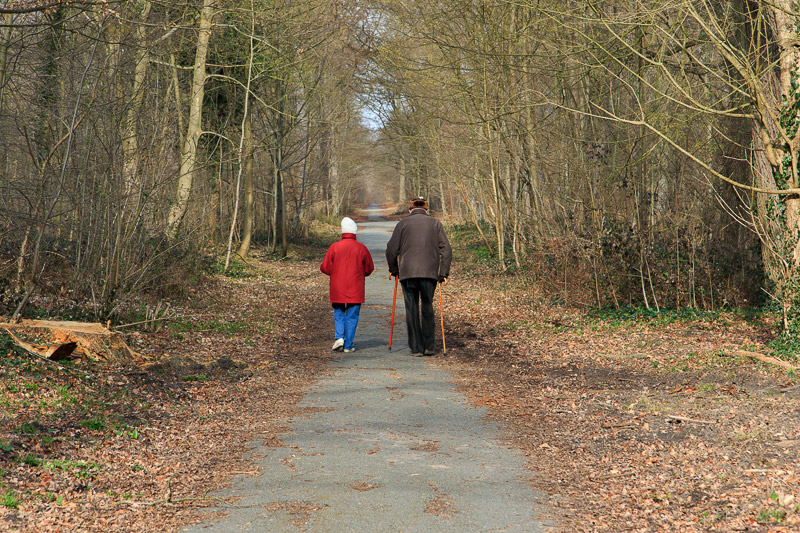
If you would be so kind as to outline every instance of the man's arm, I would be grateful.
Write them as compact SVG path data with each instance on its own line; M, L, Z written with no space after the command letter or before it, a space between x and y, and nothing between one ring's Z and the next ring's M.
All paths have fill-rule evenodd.
M441 224L439 224L438 233L440 259L439 272L439 276L444 278L448 277L452 259L452 248Z
M398 260L400 243L400 235L401 231L396 226L387 244L386 253L386 258L389 270L392 274L397 275L399 272Z

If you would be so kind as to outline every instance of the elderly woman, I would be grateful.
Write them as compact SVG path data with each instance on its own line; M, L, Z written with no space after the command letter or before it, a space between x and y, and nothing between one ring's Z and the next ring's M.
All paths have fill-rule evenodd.
M324 273L330 276L329 295L334 312L335 340L332 347L333 351L354 352L354 339L359 317L361 304L365 301L365 277L370 275L374 269L373 260L366 246L356 240L357 225L351 218L346 217L341 220L342 239L329 247L320 269Z

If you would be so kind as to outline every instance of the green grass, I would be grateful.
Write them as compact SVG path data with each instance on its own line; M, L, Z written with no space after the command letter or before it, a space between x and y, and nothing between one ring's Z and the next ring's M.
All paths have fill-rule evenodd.
M595 308L588 311L586 316L589 321L603 321L612 326L626 326L634 324L661 324L686 323L698 321L703 322L713 322L719 320L724 313L738 313L734 310L712 311L691 308L669 309L661 308L660 312L653 308L648 309L643 307L624 307L619 309L611 308Z
M196 375L188 375L181 377L181 380L187 382L207 381L210 378L204 374L200 374Z
M503 326L507 329L513 331L522 331L522 330L526 331L532 329L535 325L525 320L518 320L518 321L506 323Z
M261 317L253 319L223 320L212 320L208 322L183 318L177 319L172 321L169 326L174 337L183 338L183 333L189 333L206 331L228 336L233 336L249 332L256 332L260 334L270 333L274 327L274 321L271 319Z
M139 439L139 433L138 428L134 427L130 427L126 424L122 424L122 425L116 428L115 431L118 436L122 436L123 435L135 440Z
M213 331L221 334L230 335L247 331L250 327L250 323L244 320L228 321L213 320L210 322L196 321L183 318L172 322L170 326L173 330L182 333L206 331Z
M784 333L779 336L768 343L767 346L772 349L775 356L791 362L797 360L798 355L800 355L800 335L789 333Z
M18 498L15 492L11 490L7 490L3 496L2 495L3 506L9 509L18 509Z
M19 363L30 356L12 340L11 336L6 333L0 332L0 358L1 364L9 364Z
M106 423L104 420L97 418L92 418L81 421L80 425L88 429L100 431L106 429Z
M92 479L96 476L99 469L97 463L93 462L76 461L68 460L55 460L46 462L42 465L44 469L52 470L58 469L65 472L74 474L76 478L83 479Z
M767 509L762 508L759 512L755 519L758 523L782 522L786 517L786 513L785 509L778 507L779 508Z
M39 431L38 426L33 422L29 421L19 426L17 433L24 435L37 434Z
M214 320L208 324L208 329L212 330L218 333L231 336L245 331L249 328L249 323L242 321L233 321L231 322Z
M33 467L37 467L42 464L42 460L30 454L29 454L19 459L20 463L28 465Z
M225 260L223 256L215 263L212 269L213 273L224 275L230 278L237 279L245 279L253 276L252 268L247 263L236 257L231 257L227 270L225 270Z

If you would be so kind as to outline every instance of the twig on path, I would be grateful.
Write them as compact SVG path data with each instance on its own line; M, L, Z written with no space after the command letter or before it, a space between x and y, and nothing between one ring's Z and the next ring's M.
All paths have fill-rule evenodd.
M600 426L607 429L614 428L639 427L637 426L639 425L634 422L625 422L621 423L604 423Z
M126 506L138 507L163 505L181 503L195 501L207 501L221 503L228 507L240 508L253 507L249 505L244 506L231 503L219 497L191 497L174 499L170 497L169 498L147 502L121 502L117 504L117 507Z
M130 323L114 326L114 329L118 329L132 326L150 323L163 320L167 320L173 317L161 316L163 317L159 317L147 320L136 322Z
M800 443L800 439L794 439L792 440L773 441L770 444L781 447L787 448L796 446Z
M716 422L712 421L699 419L694 419L682 416L676 415L666 415L668 419L676 420L676 421L693 423L706 424L713 424Z
M594 475L589 475L589 479L593 481L597 481L606 480L623 476L627 476L631 474L631 472L614 472L610 473Z
M737 356L749 357L764 362L779 365L791 371L798 370L795 366L787 362L774 357L754 352L743 350L735 350L730 353Z

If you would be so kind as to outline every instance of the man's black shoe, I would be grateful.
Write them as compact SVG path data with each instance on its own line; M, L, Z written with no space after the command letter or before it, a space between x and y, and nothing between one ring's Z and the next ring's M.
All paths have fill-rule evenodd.
M431 356L435 354L436 353L432 350L424 350L423 355L426 356Z

